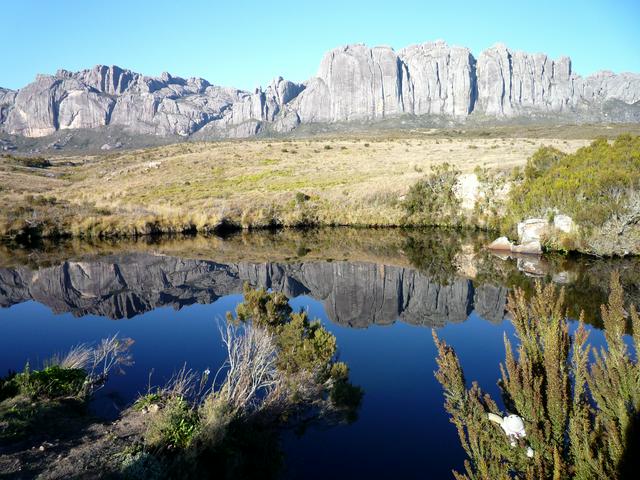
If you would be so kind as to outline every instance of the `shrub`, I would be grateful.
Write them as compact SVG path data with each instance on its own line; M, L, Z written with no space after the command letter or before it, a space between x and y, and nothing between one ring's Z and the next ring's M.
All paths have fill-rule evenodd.
M465 474L455 474L457 479L564 478L634 478L633 457L636 453L640 413L640 363L632 358L623 338L627 312L633 324L633 340L636 352L640 350L640 319L634 307L625 310L619 276L614 273L611 278L611 291L608 304L601 308L607 348L599 351L587 345L588 333L581 320L573 334L569 334L569 325L564 309L564 292L557 293L553 284L543 288L538 282L533 298L527 299L519 288L510 296L509 307L519 344L515 355L509 340L505 338L505 363L500 365L502 375L499 384L506 409L524 419L526 438L509 439L499 426L492 424L488 414L497 414L499 410L496 402L475 383L468 387L456 352L433 333L438 352L436 377L445 390L445 407L457 429L468 459L465 463ZM527 457L527 447L533 448L532 458Z
M457 224L460 220L460 200L456 197L454 188L460 172L447 163L443 163L433 168L428 176L412 185L402 203L405 213L405 222L412 225L422 225L445 226Z
M252 320L254 324L259 327L275 327L286 323L292 310L288 303L287 297L281 293L269 293L262 289L253 289L245 282L243 289L244 301L236 307L237 320L244 321ZM228 314L228 319L232 320L231 314Z
M310 199L310 196L302 192L296 192L295 196L295 200L298 205L299 205L305 202Z
M50 161L41 157L17 157L10 155L5 154L1 157L7 159L15 164L26 167L33 168L47 168L53 165Z
M310 323L305 312L291 314L289 321L277 328L276 343L279 348L277 362L278 368L289 375L298 373L302 371L310 372L320 379L325 379L332 360L336 352L336 338L324 328L318 320Z
M147 409L153 405L157 405L163 401L163 397L160 393L156 392L152 392L144 395L140 397L134 402L133 409L137 411L142 411Z
M582 148L568 156L555 149L543 146L530 158L525 169L524 180L511 191L508 206L512 223L524 218L534 216L545 217L549 210L556 210L569 215L580 225L587 227L600 227L608 221L614 219L621 219L623 223L621 229L636 221L640 215L640 202L634 199L640 189L640 136L621 135L611 145L604 139L593 141L590 146Z
M184 449L190 446L193 439L198 431L199 423L198 413L186 400L180 397L170 397L163 408L154 414L145 435L145 440L147 444L153 448L163 449L168 448L175 448Z
M46 398L51 399L63 397L82 397L86 391L87 374L83 369L75 368L62 368L56 365L51 366L39 371L31 371L29 365L27 364L24 371L16 375L13 380L19 389L20 393L34 399L39 398Z
M348 370L344 372L344 368L333 362L338 348L335 337L323 327L319 321L309 321L305 312L293 313L285 295L276 292L272 293L267 292L263 289L252 290L246 283L243 290L245 299L237 308L237 316L240 321L252 321L254 326L265 327L272 333L277 349L276 366L287 377L311 375L314 380L320 384L328 380L332 373L335 377L340 371L348 375Z
M40 370L32 370L30 364L26 364L24 371L17 374L12 374L5 378L0 380L0 399L21 394L35 400L74 397L81 399L85 399L104 384L112 371L131 364L131 357L128 351L133 341L129 339L120 339L116 335L103 339L94 346L83 344L78 345L72 348L64 355L55 355L45 363L45 367Z

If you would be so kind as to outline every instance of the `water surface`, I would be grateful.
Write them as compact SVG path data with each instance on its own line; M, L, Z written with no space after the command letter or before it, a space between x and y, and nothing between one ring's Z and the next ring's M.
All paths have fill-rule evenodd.
M282 436L283 478L450 478L452 468L460 469L464 458L456 432L444 410L442 390L432 374L436 368L432 329L456 349L468 380L477 380L494 398L498 398L499 363L504 357L503 335L514 336L506 311L508 291L516 285L531 290L536 279L564 286L571 316L585 308L594 344L603 342L596 305L605 301L610 271L620 270L628 299L638 302L638 261L525 257L501 259L481 249L487 238L451 231L423 231L338 229L288 232L238 234L226 238L200 237L88 244L82 242L46 243L26 248L9 244L0 249L0 372L22 369L26 361L35 364L80 342L93 342L115 333L135 340L132 351L135 362L122 376L113 376L92 405L97 413L113 417L150 384L162 384L183 364L196 370L215 369L225 360L218 328L226 313L241 302L244 282L285 293L294 308L307 310L311 318L318 318L337 337L340 359L350 365L352 382L364 388L364 399L355 421L336 425L313 424L302 431L285 431Z

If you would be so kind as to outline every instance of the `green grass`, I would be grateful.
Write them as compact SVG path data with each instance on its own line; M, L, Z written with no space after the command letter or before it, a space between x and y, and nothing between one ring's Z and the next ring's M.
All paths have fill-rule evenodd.
M18 373L10 380L16 387L19 393L33 399L53 399L65 397L82 397L85 391L85 384L87 380L87 374L83 369L73 368L63 368L56 365L45 368L41 370L31 370L28 363L23 372Z

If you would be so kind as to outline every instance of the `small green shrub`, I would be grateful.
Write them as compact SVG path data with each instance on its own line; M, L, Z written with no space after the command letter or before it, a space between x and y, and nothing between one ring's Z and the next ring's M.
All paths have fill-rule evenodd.
M310 199L310 196L302 192L296 192L295 196L295 200L297 204L301 204L305 202Z
M293 374L303 371L312 372L321 379L326 378L333 358L336 352L336 338L324 328L319 321L309 322L305 312L291 314L288 322L280 326L277 331L276 342L279 350L277 364L279 369L288 374Z
M162 402L163 396L159 393L149 393L138 398L134 403L133 408L137 411L141 411L153 405L156 405Z
M405 213L405 222L412 225L443 225L448 226L457 224L460 220L460 201L456 196L454 190L460 172L446 162L433 168L428 176L412 185L402 203Z
M29 365L27 364L24 371L16 375L13 380L21 394L28 396L35 399L40 398L47 398L52 399L64 397L80 397L86 392L86 386L87 374L83 369L73 368L62 368L56 365L48 367L39 371L31 371Z
M145 440L151 447L160 449L167 448L177 448L184 449L188 448L198 431L199 423L198 413L187 401L180 397L169 398L165 406L153 416L148 429L145 435Z
M246 282L243 288L244 300L236 309L238 320L243 321L252 320L256 326L273 328L286 323L292 310L288 303L287 297L281 293L269 293L263 289L252 289ZM229 313L227 318L231 317Z

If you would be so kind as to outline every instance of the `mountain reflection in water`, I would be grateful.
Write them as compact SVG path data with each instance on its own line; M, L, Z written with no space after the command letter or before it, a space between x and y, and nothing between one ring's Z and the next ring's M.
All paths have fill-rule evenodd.
M490 322L500 322L504 318L509 287L516 285L531 288L535 277L566 285L570 305L590 311L589 305L599 305L606 297L606 277L612 269L620 269L630 297L637 297L636 260L545 259L533 256L515 259L493 256L481 248L483 238L462 236L454 232L424 231L391 236L373 233L349 230L347 235L331 230L301 234L297 232L289 233L237 235L227 239L209 239L208 250L190 239L183 240L186 256L174 248L167 253L162 251L163 244L145 244L147 251L140 251L140 245L120 244L122 252L102 254L81 256L76 260L63 260L51 266L23 265L0 268L0 306L5 308L31 299L49 307L56 313L71 312L74 316L99 315L114 319L128 318L164 306L179 308L196 303L209 304L226 295L241 293L243 283L282 292L290 298L307 295L322 302L328 317L337 324L360 328L372 325L387 325L399 320L408 324L438 327L451 322L464 322L472 311ZM337 253L331 239L356 259L335 260L318 256L306 260L311 251ZM275 257L282 257L278 249L291 249L294 244L297 256L279 261L260 261L269 256L270 248ZM204 251L211 259L186 258ZM232 256L241 257L243 261L225 261ZM365 245L361 241L362 235L370 237ZM216 254L227 258L217 262ZM45 251L38 259L48 259ZM597 324L596 317L586 318ZM72 249L70 257L78 256Z

